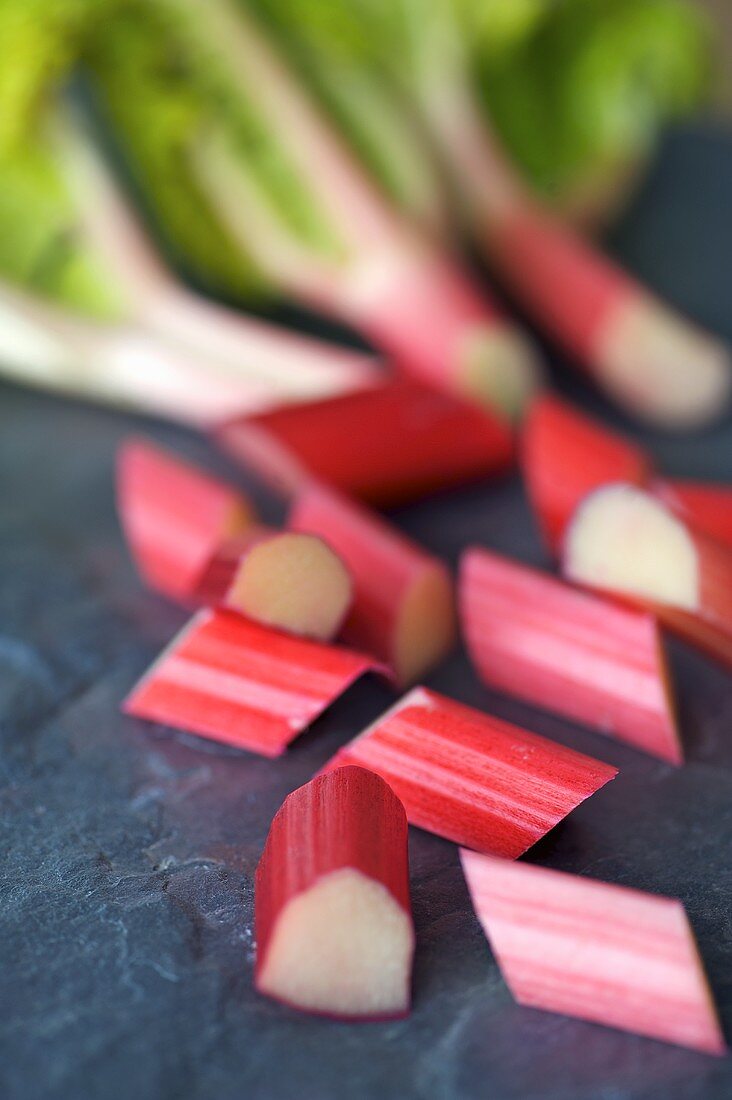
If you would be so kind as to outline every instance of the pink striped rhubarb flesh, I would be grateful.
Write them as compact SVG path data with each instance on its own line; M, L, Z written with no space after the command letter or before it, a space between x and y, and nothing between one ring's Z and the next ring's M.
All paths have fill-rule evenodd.
M339 632L351 604L353 587L351 577L343 561L325 541L315 535L290 531L279 531L253 524L246 533L222 542L202 573L195 591L196 602L208 605L221 605L240 612L256 622L305 637L327 642Z
M659 628L653 616L577 590L556 579L477 547L462 556L459 592L461 624L470 656L482 680L488 685L575 720L675 764L683 762Z
M288 796L273 820L255 876L255 926L257 947L255 985L261 993L306 1012L351 1020L388 1019L406 1016L409 1010L414 937L408 879L407 818L399 799L378 775L353 765L317 777Z
M594 491L581 503L568 526L564 544L563 571L571 581L612 593L623 599L651 609L664 625L724 662L732 664L732 549L692 528L652 494L627 484L613 484Z
M526 488L546 543L553 552L558 551L567 522L582 499L591 491L606 483L622 481L643 486L650 476L651 463L643 451L628 440L580 412L569 403L548 393L538 397L532 404L522 427L522 467Z
M263 627L225 610L206 610L199 611L146 673L122 705L128 715L164 724L269 757L276 757L362 674L379 668L372 659L354 651L301 639Z
M447 654L455 641L455 617L452 579L444 563L426 552L382 518L334 491L313 484L298 494L288 520L291 528L320 535L346 563L354 582L355 600L345 625L345 637L356 646L374 654L390 666L400 684L407 685L423 677Z
M325 769L353 763L371 769L387 781L404 804L410 823L461 845L510 858L519 857L568 814L617 774L617 769L420 687L413 689L363 733L337 753Z
M254 519L248 500L232 488L143 439L132 439L122 445L117 458L117 505L124 533L140 574L151 586L176 599L190 599L202 571L222 541L245 530Z
M519 1004L563 1014L716 1055L725 1054L726 1048L694 937L683 906L680 901L520 862L510 862L463 850L460 855L475 911L510 990Z
M268 483L290 498L316 480L377 506L390 506L507 470L514 454L512 434L504 422L493 414L411 380L398 379L355 393L228 421L218 428L217 440L235 458L254 469Z

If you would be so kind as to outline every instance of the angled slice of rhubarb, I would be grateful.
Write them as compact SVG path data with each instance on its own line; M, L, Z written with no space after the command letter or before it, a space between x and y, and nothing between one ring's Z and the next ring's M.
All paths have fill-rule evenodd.
M294 495L315 479L378 506L390 506L506 470L513 459L513 439L505 423L489 412L411 380L399 379L360 392L272 411L262 415L230 420L218 429L217 440L234 457L255 469L265 481L287 496Z
M527 491L548 548L557 552L568 520L579 503L589 492L604 484L621 481L643 486L650 474L651 462L639 447L580 412L567 402L547 393L535 399L523 424L521 445L523 474Z
M174 598L190 599L200 574L222 540L244 530L253 520L250 506L243 496L228 486L145 440L134 438L122 445L117 458L117 506L124 533L140 574L153 587Z
M289 525L297 530L313 532L327 541L346 563L355 584L355 600L345 625L345 637L355 645L375 654L393 668L398 683L405 685L422 678L449 650L455 641L455 618L452 580L444 563L426 552L382 518L331 490L314 484L298 495L289 518Z
M679 901L536 866L497 859L462 850L461 859L474 908L513 996L521 1004L578 1018L718 1055L727 1050L694 938L683 905Z
M698 531L703 533L719 541L732 548L732 486L677 479L660 479L653 482L652 487L653 492Z
M520 856L577 806L618 774L615 768L420 687L413 689L371 726L336 754L325 769L354 763L374 770L388 782L404 805L410 823L465 846L511 858Z
M187 731L266 756L275 757L361 675L370 670L380 670L372 659L357 652L300 639L260 626L228 611L207 609L197 613L140 680L123 704L124 713Z
M348 570L338 554L322 539L315 535L290 531L278 531L254 525L244 534L225 541L218 548L202 573L194 594L196 601L209 606L222 605L242 613L257 622L301 636L327 642L337 634L351 605L353 586Z
M255 981L258 991L307 1012L354 1020L396 1018L408 1014L414 941L408 878L407 821L403 806L388 785L377 775L360 767L344 767L312 780L289 795L273 820L256 874L255 915L257 949Z
M680 635L724 661L729 661L732 647L732 549L693 529L653 495L626 484L616 484L599 489L589 495L574 513L565 537L563 567L566 576L579 583L615 593L624 599L651 608L662 622Z
M682 757L659 628L653 615L620 606L577 590L556 579L477 547L463 554L459 587L461 624L471 658L485 683L556 713L569 717L672 763L681 763Z

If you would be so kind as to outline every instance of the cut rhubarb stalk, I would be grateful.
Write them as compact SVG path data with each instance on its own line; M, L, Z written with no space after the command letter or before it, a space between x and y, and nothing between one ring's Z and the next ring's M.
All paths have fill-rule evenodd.
M275 757L363 673L380 669L371 658L350 650L303 640L263 627L228 611L207 609L198 613L160 656L122 705L127 714L161 723L266 756Z
M388 785L375 774L360 767L345 767L315 778L289 795L274 818L255 877L255 923L257 947L255 982L258 991L296 1008L313 1013L354 1020L401 1018L408 1013L414 940L408 880L407 819L403 807Z
M442 562L427 553L383 519L330 490L313 485L298 495L289 518L290 527L322 536L342 558L350 571L355 587L355 602L345 625L345 637L359 647L371 652L391 666L399 683L405 685L419 679L444 657L454 643L455 625L453 585L448 570Z
M423 91L424 106L436 143L441 149L469 218L494 267L527 311L584 366L593 379L631 412L668 427L686 427L716 417L729 399L731 374L728 354L722 345L674 313L542 207L526 189L506 157L487 119L479 113L466 70L459 62L452 72L431 73Z
M650 462L641 449L556 397L545 393L534 401L524 422L522 434L522 464L526 488L547 545L553 552L558 550L568 520L581 500L592 490L604 484L621 481L643 485L650 475Z
M679 901L536 866L497 859L463 850L460 855L475 911L513 996L520 1004L567 1015L717 1055L725 1053L726 1047L699 954L683 905Z
M127 541L140 573L151 586L174 598L191 599L202 571L222 541L248 527L254 521L249 503L235 490L142 439L133 439L122 445L117 458L117 496L118 510Z
M617 769L420 687L414 689L363 733L337 753L326 769L354 763L372 769L387 781L404 804L410 823L467 847L516 859L580 804L617 774Z
M338 634L352 601L352 584L350 574L340 557L320 537L291 531L280 532L255 526L246 533L222 542L201 575L194 594L197 602L210 605L221 604L245 614L254 621L306 637L326 642Z
M564 572L573 581L618 594L625 599L650 607L661 621L684 637L726 661L732 648L732 549L691 528L653 495L625 483L597 489L578 508L567 529L564 552Z
M315 480L328 484L377 506L390 506L503 471L509 466L513 456L513 439L502 421L483 410L412 381L396 380L362 392L277 410L262 415L231 420L219 429L218 440L233 456L251 466L270 484L290 497Z
M580 722L677 765L682 760L661 637L656 621L650 614L620 607L576 590L555 579L475 547L463 555L459 589L461 621L469 653L484 683Z
M678 514L697 530L719 541L732 548L732 486L702 483L692 480L656 480L652 485L653 491Z

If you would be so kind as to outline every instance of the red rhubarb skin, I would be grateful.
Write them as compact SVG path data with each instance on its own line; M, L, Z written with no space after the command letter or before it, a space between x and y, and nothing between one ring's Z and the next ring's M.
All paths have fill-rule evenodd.
M522 1004L571 1016L717 1055L725 1053L725 1044L685 911L681 902L524 863L512 863L463 851L460 855L475 910L514 998Z
M119 514L127 541L141 575L154 588L176 599L190 599L200 574L223 537L231 532L232 522L239 516L243 526L250 507L241 495L224 484L141 439L133 439L121 446L117 461L117 499Z
M265 967L268 948L280 914L293 899L331 873L343 869L352 869L384 886L411 920L408 866L408 828L404 807L386 782L373 772L358 766L345 766L315 778L288 796L272 821L255 877L255 933L257 946L255 985ZM408 1003L402 1012L389 1016L353 1017L358 1020L406 1017L409 1011Z
M325 767L329 769L351 763L372 769L386 780L403 803L410 823L467 847L513 859L525 852L570 812L617 774L617 769L420 687L411 692L376 724L345 747Z
M698 531L713 538L732 549L732 486L720 485L683 480L660 479L653 482L652 491L678 514L687 521Z
M345 562L354 580L355 600L344 626L344 637L353 644L372 653L395 669L397 633L405 600L413 587L426 573L441 569L449 585L449 574L443 563L426 552L380 517L322 486L312 485L299 494L293 505L289 519L290 528L320 535Z
M208 609L198 613L149 670L124 702L123 710L130 715L171 726L269 757L276 757L365 671L380 670L372 658L351 650L300 639L256 624L229 611Z
M668 685L668 677L658 625L652 615L619 606L569 587L560 581L479 548L471 548L462 557L459 587L460 618L469 654L482 680L488 685L575 720L677 765L683 761Z
M514 452L511 431L499 417L413 380L398 379L370 389L322 401L283 408L256 416L231 420L218 429L218 442L236 458L253 467L272 485L290 497L314 481L320 481L379 507L394 505L506 470L512 462Z
M397 366L436 388L458 393L465 392L464 376L468 361L471 339L498 327L504 328L507 321L497 304L484 293L479 294L457 264L437 255L428 254L399 276L398 286L386 287L381 295L368 304L355 309L349 319L379 347L388 353Z
M641 292L633 280L582 240L578 235L529 202L511 205L503 217L494 222L490 230L491 257L506 281L525 307L557 341L592 374L597 373L597 359L608 325L616 311L641 296Z
M640 486L645 484L651 473L650 461L640 448L581 413L566 402L548 393L535 398L524 422L521 443L522 467L526 488L546 544L553 553L557 553L567 524L578 504L588 493L604 484L621 481Z

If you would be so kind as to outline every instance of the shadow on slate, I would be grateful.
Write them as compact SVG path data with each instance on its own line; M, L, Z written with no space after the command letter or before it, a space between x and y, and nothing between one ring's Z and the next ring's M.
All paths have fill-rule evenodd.
M126 555L114 515L112 481L115 445L128 431L140 430L223 473L234 472L202 439L169 426L3 386L0 393L0 690L2 753L0 793L4 885L0 905L0 1093L5 1100L209 1100L449 1099L492 1100L721 1100L732 1095L732 1064L514 1005L472 913L453 845L414 830L410 842L417 940L414 1014L404 1022L361 1026L333 1024L295 1014L253 994L252 876L270 820L283 797L388 703L388 692L373 680L358 685L279 761L267 761L120 716L118 702L186 616L142 590ZM732 685L729 675L676 644L673 648L689 764L680 771L482 688L460 651L430 680L431 686L621 766L621 775L538 845L530 857L548 865L682 897L698 935L728 1033L732 1022L731 851L732 836ZM709 129L687 129L670 136L641 194L610 242L614 252L681 307L732 339L732 141ZM405 530L454 562L463 544L474 540L540 565L543 556L518 477L493 486L475 487L401 510L395 517ZM575 378L558 376L565 392L642 439L669 473L732 481L732 424L684 439L638 431ZM252 484L269 518L278 516L278 505Z

